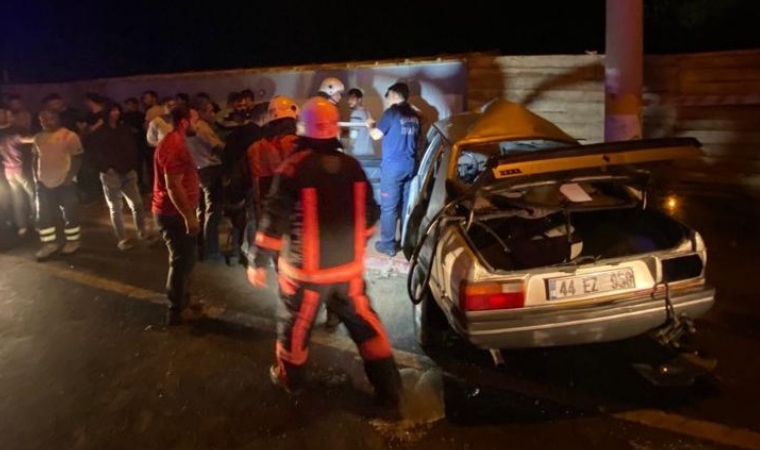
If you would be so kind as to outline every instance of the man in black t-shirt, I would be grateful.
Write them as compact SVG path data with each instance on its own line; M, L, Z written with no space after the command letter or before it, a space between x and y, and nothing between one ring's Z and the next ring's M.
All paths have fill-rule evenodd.
M152 160L147 156L148 148L143 125L145 121L145 114L140 108L140 104L137 98L131 97L124 100L124 111L122 116L123 122L131 129L137 148L137 165L138 185L143 193L151 192L152 187L149 183L152 177L147 176L149 170L152 172Z
M84 103L89 111L81 117L79 128L85 153L83 163L78 179L78 184L82 203L89 203L101 198L102 187L94 158L101 149L95 147L100 145L91 139L93 133L103 127L107 126L108 122L109 101L98 93L92 92L85 93Z

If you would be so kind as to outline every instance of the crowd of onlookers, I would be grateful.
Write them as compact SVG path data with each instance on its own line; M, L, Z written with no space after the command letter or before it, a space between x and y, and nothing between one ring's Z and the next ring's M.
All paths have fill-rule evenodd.
M148 198L153 188L153 154L158 143L172 128L170 113L176 105L186 105L194 111L200 124L200 136L189 139L198 152L198 167L203 180L200 215L205 229L199 239L200 256L210 261L239 260L245 264L247 250L246 235L252 233L254 208L249 199L250 193L241 192L232 179L251 144L266 136L266 125L269 120L269 101L257 103L253 90L247 89L229 93L222 106L204 92L190 94L182 92L162 97L153 90L145 90L140 98L132 97L119 101L94 92L85 93L80 108L72 107L59 93L51 93L43 98L38 112L31 110L20 95L5 95L0 103L0 153L5 169L3 173L8 195L2 196L2 209L9 212L8 222L19 236L25 236L32 230L40 231L38 195L32 168L34 137L45 131L41 119L42 113L48 111L56 113L59 128L74 133L66 137L74 147L80 146L82 151L67 149L77 167L72 186L81 204L89 204L106 197L119 250L129 250L135 243L127 235L121 215L124 200L130 207L139 239L149 235L145 227L145 209L142 198ZM342 140L354 155L370 155L375 153L366 128L354 127L343 131ZM362 104L362 90L355 88L347 92L353 119L363 122L370 118ZM218 230L224 216L230 219L233 231L219 242ZM60 250L52 239L37 256L42 261ZM337 97L336 104L346 89L338 79L330 78L336 82L332 87L321 87ZM56 200L55 204L63 208L65 202ZM54 145L49 145L54 152L60 150Z
M65 204L71 202L68 191L72 192L80 203L91 203L105 196L110 210L119 249L128 250L133 244L127 237L121 218L122 199L126 200L132 210L139 239L148 236L145 226L145 209L142 204L142 195L151 193L153 178L153 151L161 138L171 127L166 119L174 106L183 103L200 112L212 128L220 151L224 148L223 138L237 128L252 122L254 118L261 125L265 119L266 104L254 105L252 91L231 92L223 108L202 92L192 96L182 93L162 98L154 91L144 91L140 100L134 97L119 102L91 91L84 95L81 109L72 107L56 92L44 97L38 113L32 112L19 95L7 95L0 104L0 153L4 168L2 181L7 187L2 206L18 236L24 237L32 230L42 233L51 227L40 227L40 219L56 221L45 212L45 206L61 207L67 215L64 219L71 227L66 228L65 244L59 249L56 236L40 236L44 247L36 256L42 261L60 250L64 253L72 253L78 249L79 240L68 240L73 236L79 238L77 207ZM64 167L50 169L55 164L77 166L69 181L64 175L65 186L58 186L58 180L42 180L48 173L54 178L58 169L66 171ZM55 188L54 205L40 205L40 184L43 188ZM32 151L34 139L48 135L52 137L44 142L41 153ZM52 111L55 130L46 129L44 116ZM64 162L56 154L62 152L70 156ZM128 180L133 177L135 182L133 191ZM33 165L34 158L42 158Z

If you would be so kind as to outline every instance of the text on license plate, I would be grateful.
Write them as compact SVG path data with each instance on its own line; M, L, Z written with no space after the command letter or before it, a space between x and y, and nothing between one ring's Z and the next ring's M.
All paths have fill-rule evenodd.
M633 288L635 287L635 281L632 269L626 268L577 276L573 276L557 278L547 280L548 290L548 295L550 300L561 299L573 297Z

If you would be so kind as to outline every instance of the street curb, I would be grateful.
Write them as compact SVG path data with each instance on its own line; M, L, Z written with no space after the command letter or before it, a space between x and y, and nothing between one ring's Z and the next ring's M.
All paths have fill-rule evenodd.
M409 264L406 260L402 260L395 257L392 258L386 257L365 256L365 266L366 270L378 272L382 275L388 276L396 274L399 275L407 275L409 271Z

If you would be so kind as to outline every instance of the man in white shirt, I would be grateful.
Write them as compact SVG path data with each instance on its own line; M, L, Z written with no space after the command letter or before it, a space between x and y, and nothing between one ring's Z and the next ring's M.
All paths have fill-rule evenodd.
M142 98L142 102L144 109L144 128L146 131L150 122L155 118L163 114L163 110L162 106L158 104L158 94L152 90L148 90L143 93Z
M374 155L374 148L367 122L372 120L371 114L363 105L363 94L361 90L356 88L348 89L347 96L347 103L351 109L350 116L350 123L360 125L350 127L349 132L349 140L350 138L349 151L351 155L358 156L369 156Z
M212 130L210 123L213 122L215 113L211 102L201 98L190 110L191 121L195 130L195 134L186 138L188 147L198 169L202 196L198 212L199 218L202 222L201 245L201 259L210 262L221 262L225 260L221 253L218 232L223 212L223 179L222 152L226 143Z
M37 213L39 234L43 247L34 255L38 261L46 260L60 250L62 254L72 254L80 248L79 201L75 179L81 167L84 151L78 135L62 125L60 115L57 111L46 109L39 114L40 123L43 131L35 135L33 142L33 170L37 191ZM57 222L62 218L64 225L65 245L61 248L57 241Z

